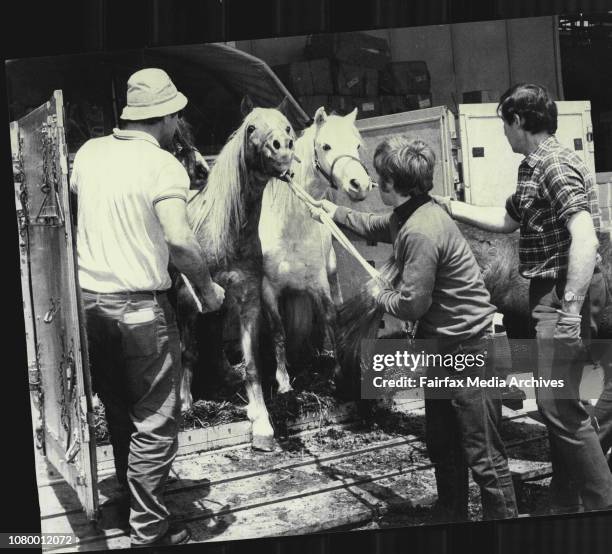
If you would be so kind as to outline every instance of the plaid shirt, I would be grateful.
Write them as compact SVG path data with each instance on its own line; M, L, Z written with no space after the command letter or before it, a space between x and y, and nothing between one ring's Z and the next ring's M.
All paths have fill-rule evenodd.
M567 271L569 250L571 238L566 225L571 216L582 210L590 211L596 231L600 226L600 215L594 177L580 157L569 149L561 145L553 135L541 142L536 150L526 157L519 166L517 190L507 199L506 208L509 215L520 224L519 257L519 273L527 278L555 278L564 277Z

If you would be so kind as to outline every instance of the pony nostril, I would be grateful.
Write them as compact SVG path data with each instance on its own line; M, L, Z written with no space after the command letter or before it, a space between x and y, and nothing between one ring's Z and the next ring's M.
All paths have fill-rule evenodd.
M288 148L291 149L293 149L293 140L290 139L288 144Z
M272 144L273 144L274 149L279 150L281 146L279 141L275 139Z

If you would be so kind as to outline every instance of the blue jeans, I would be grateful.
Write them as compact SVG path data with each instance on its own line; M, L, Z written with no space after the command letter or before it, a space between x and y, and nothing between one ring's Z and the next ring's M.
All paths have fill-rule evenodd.
M530 285L530 309L536 325L536 335L538 342L538 358L537 377L562 380L566 383L562 394L553 388L536 388L536 397L538 409L548 429L553 475L550 486L552 510L558 512L601 509L612 506L612 475L606 461L597 431L592 423L592 418L578 395L585 359L580 342L576 343L552 340L555 320L547 321L551 316L556 317L555 309L561 308L560 296L565 288L564 281L533 279ZM582 318L581 337L587 341L597 330L595 311L601 303L602 289L597 286L602 276L597 273L581 312ZM607 429L610 423L610 379L599 403L600 419Z
M169 514L163 499L164 486L178 447L178 433L181 415L179 397L181 375L180 344L174 311L164 293L133 293L101 294L83 291L82 296L86 320L93 387L104 403L118 480L128 485L131 499L130 508L131 539L133 544L146 544L160 538L167 531Z
M468 519L468 469L471 469L473 478L480 488L484 519L500 519L516 517L518 513L514 489L505 448L498 429L501 416L501 395L497 389L473 386L433 389L425 387L426 435L426 444L429 456L434 465L438 496L437 509L442 520L451 521L464 521ZM428 378L450 376L455 380L466 384L468 377L488 378L492 376L485 366L466 368L461 371L443 368L428 368ZM466 342L452 349L451 352L476 355L485 354L491 343L489 337L481 337Z

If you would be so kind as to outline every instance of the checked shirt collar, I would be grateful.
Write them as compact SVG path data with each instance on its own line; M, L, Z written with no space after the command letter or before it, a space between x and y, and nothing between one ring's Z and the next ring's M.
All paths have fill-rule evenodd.
M523 159L522 163L528 165L531 169L535 168L537 164L541 161L546 153L550 151L552 145L557 142L556 138L552 135L550 135L540 143L536 149L531 153Z

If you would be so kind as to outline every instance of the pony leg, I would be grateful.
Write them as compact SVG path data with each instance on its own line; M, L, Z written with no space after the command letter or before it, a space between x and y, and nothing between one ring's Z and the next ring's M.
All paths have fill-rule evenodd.
M313 295L318 313L322 313L324 318L324 341L323 346L327 353L329 352L334 361L332 372L332 381L339 377L341 372L338 359L335 334L336 328L336 318L337 320L336 306L328 292L324 291Z
M191 351L183 346L182 364L183 368L181 379L180 390L181 412L184 413L192 409L193 403L193 398L191 390L193 375L193 366L195 362L195 359Z
M278 393L283 394L293 390L290 382L290 378L287 371L286 340L282 319L278 307L278 302L279 298L268 278L264 276L262 285L262 289L264 306L269 321L274 343L276 363L276 379L278 386Z
M333 247L330 245L329 251L326 264L326 270L332 298L333 302L336 306L340 306L343 301L341 290L338 278L336 256Z
M258 339L258 313L251 313L241 318L241 340L245 365L246 377L245 386L248 400L247 415L252 423L252 448L271 452L274 448L274 432L270 422L268 412L264 400L260 375L256 363L256 346Z

